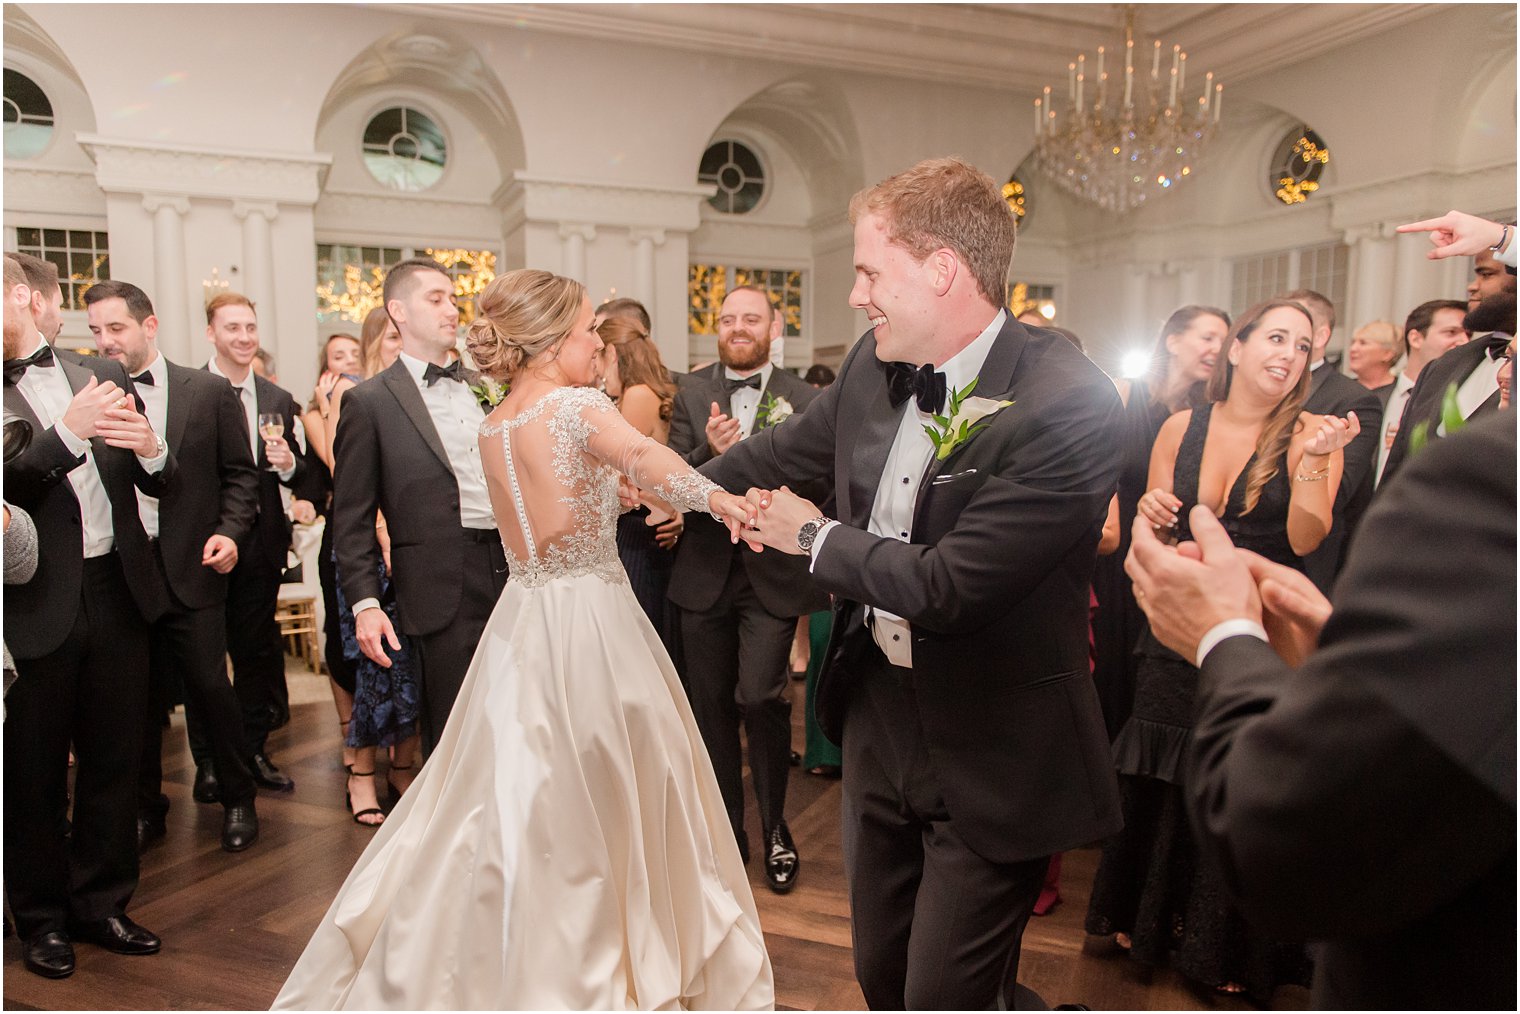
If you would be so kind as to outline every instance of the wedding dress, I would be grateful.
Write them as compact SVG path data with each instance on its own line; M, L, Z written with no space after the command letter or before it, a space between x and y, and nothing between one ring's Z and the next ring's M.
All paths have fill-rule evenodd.
M351 872L274 1003L275 1009L584 1009L769 1008L774 1004L772 974L756 910L712 768L671 661L628 585L614 542L620 472L679 508L705 511L713 486L667 449L630 427L604 395L589 388L558 388L506 422L482 425L480 448L511 576L488 624L438 746Z

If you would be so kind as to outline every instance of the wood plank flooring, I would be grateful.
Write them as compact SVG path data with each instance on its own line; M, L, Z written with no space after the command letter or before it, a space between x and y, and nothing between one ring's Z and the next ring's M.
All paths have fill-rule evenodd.
M193 772L180 715L165 737L165 790L172 802L167 838L143 856L142 879L129 914L165 938L164 952L152 957L122 957L85 944L77 946L77 972L68 980L48 981L24 971L14 936L4 942L3 1001L6 1009L267 1009L371 832L353 824L345 812L337 726L331 703L293 704L291 723L271 736L269 752L298 785L293 793L260 795L261 840L248 851L234 856L219 850L220 807L195 804L190 795ZM768 891L758 862L751 863L750 876L774 967L778 1006L802 1010L851 1010L865 1007L852 971L849 913L840 848L840 783L794 770L787 810L804 865L797 888L785 897ZM1052 1004L1080 1002L1101 1010L1253 1010L1251 1002L1196 989L1169 970L1150 972L1126 958L1110 941L1084 936L1082 922L1098 852L1087 850L1067 854L1062 885L1064 900L1049 917L1033 919L1025 935L1020 979ZM1279 989L1274 1008L1306 1009L1307 990ZM797 683L794 742L802 748L801 686Z

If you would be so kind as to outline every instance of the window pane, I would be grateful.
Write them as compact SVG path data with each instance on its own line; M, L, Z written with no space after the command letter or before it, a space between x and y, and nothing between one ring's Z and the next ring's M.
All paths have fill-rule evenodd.
M43 232L43 242L46 247L60 249L66 247L66 230L46 229Z
M93 246L93 237L92 233L85 231L69 231L69 246L75 250L90 250Z
M41 230L34 228L17 228L18 245L25 247L35 247L40 245L41 241Z
M388 148L390 139L403 130L403 111L399 106L383 111L375 116L366 127L363 138L364 145Z

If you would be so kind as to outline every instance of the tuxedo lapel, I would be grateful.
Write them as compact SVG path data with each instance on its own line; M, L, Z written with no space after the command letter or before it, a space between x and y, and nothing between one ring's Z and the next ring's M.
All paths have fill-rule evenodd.
M1027 342L1027 332L1019 322L1009 316L995 340L979 372L973 397L1010 401L1016 367ZM941 460L932 454L916 493L914 513L915 524L924 498L934 479L949 459ZM950 453L952 458L977 438L973 438Z
M12 415L28 422L31 426L35 435L40 434L42 427L39 419L17 385L5 384L3 392L3 401L5 410Z
M194 393L191 381L193 372L169 363L168 370L166 424L164 437L171 449L182 446L185 428L190 417Z
M873 379L867 386L871 393L854 440L848 484L839 493L848 496L848 502L841 505L841 512L853 527L867 528L879 484L906 406L893 406L887 389L885 365L875 361L873 365Z
M448 471L453 475L453 470L440 437L415 382L399 357L392 366L381 374L381 379L396 399L410 421L429 448Z

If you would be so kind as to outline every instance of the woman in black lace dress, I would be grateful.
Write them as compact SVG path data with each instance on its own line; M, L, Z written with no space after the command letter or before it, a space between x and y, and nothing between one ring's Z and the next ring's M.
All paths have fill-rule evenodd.
M1217 511L1236 545L1288 566L1301 567L1300 557L1314 549L1328 532L1342 465L1341 447L1357 432L1354 424L1338 428L1300 410L1308 393L1312 325L1307 311L1296 302L1272 301L1249 310L1234 326L1206 387L1207 404L1172 415L1160 429L1151 458L1148 491L1138 501L1139 516L1187 540L1187 510L1200 502ZM1115 934L1135 959L1151 964L1169 963L1191 979L1226 992L1247 992L1264 1002L1279 983L1308 984L1309 962L1303 945L1265 940L1249 928L1228 902L1217 873L1197 861L1180 786L1181 760L1189 742L1198 670L1145 632L1142 638L1133 711L1113 745L1125 816L1125 829L1105 844L1087 918L1088 933Z
M1137 661L1135 650L1145 626L1145 617L1133 598L1130 580L1123 570L1138 499L1146 492L1151 452L1162 424L1174 413L1204 403L1204 389L1218 359L1231 322L1224 309L1190 304L1173 312L1161 329L1144 377L1115 382L1125 406L1121 469L1116 499L1118 545L1111 553L1098 557L1092 586L1099 605L1093 620L1094 680L1111 740L1118 735L1131 711Z

